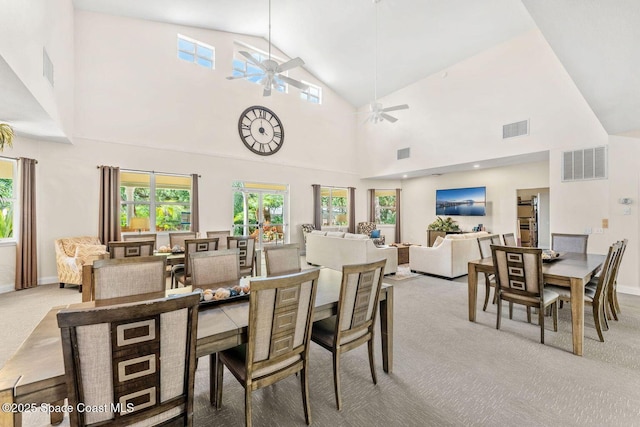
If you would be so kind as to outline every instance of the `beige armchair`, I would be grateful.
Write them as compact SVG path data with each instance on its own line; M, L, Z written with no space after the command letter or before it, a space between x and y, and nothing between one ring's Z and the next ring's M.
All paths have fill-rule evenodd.
M106 246L101 244L100 240L96 237L88 236L82 236L80 237L63 238L55 240L56 259L58 279L61 289L66 284L82 285L82 269L85 264L91 263L107 254Z

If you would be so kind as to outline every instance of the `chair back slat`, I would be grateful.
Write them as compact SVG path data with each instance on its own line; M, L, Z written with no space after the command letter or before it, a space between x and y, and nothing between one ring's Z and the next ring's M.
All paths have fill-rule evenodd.
M542 249L536 248L520 248L516 247L492 245L491 247L496 276L496 283L499 288L499 292L508 293L535 298L540 298L543 291L542 256Z
M573 252L586 254L587 252L588 234L575 234L551 233L551 249L557 252Z
M607 288L609 286L613 286L613 280L615 280L615 266L621 252L622 246L622 242L617 242L610 246L605 260L603 264L597 281L595 294L593 300L599 303L606 294Z
M503 234L504 245L507 246L518 246L517 241L515 237L514 233L506 233L508 234Z
M372 329L376 313L375 308L377 304L384 274L385 259L371 263L343 266L343 273L338 308L338 316L336 324L336 340L339 344L343 336L349 336L364 329Z
M107 299L160 291L164 291L166 287L165 271L166 267L166 258L159 256L150 256L146 257L135 257L98 260L93 263L93 283L95 300Z
M266 246L264 249L266 268L268 277L292 273L301 271L301 264L298 246L295 244L284 244L286 245Z
M236 280L240 277L239 266L239 249L222 250L201 252L190 254L191 270L191 285L196 286L209 285Z
M112 241L108 243L110 258L124 258L144 256L149 256L153 255L155 244L155 240L135 240L131 241Z
M58 324L61 329L66 380L69 402L74 407L81 402L88 407L108 408L106 411L70 411L70 425L128 425L136 423L140 425L157 425L171 422L182 425L192 425L193 407L196 331L199 294L188 294L176 297L147 301L135 304L126 304L87 309L63 309L57 314Z

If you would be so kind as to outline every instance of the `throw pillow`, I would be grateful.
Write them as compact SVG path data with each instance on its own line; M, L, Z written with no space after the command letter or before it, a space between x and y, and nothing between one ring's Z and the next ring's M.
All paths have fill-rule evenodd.
M434 242L432 247L437 247L441 245L444 240L445 239L441 236L437 236Z
M376 229L374 231L373 229L370 235L371 238L379 238L380 236L380 230Z

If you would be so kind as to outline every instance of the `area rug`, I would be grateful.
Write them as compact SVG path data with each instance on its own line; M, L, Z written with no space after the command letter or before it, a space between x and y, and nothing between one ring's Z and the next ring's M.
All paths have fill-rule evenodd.
M384 280L388 280L397 281L403 280L415 277L421 275L418 273L412 273L409 267L409 264L403 264L398 266L397 271L395 275L389 275L385 276Z

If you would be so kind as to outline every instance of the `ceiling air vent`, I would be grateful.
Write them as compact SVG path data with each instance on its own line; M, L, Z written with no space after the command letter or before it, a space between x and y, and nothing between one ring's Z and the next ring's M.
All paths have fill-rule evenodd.
M602 146L587 149L563 152L562 157L562 181L577 181L599 179L607 179L607 168L606 147Z
M521 136L529 134L529 120L522 121L509 124L503 125L503 139Z
M47 50L43 48L43 77L44 75L53 87L54 85L54 69L53 64L46 51Z
M402 149L398 149L397 152L397 160L405 159L410 157L410 148L404 148Z

